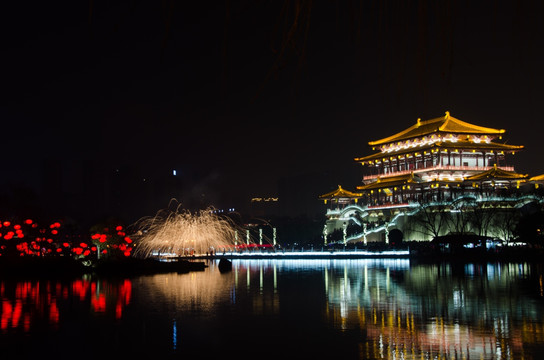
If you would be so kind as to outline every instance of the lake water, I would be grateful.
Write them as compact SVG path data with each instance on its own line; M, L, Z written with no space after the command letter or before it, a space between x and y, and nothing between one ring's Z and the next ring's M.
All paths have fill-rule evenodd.
M220 273L216 261L210 261L207 270L182 274L173 273L125 278L86 276L74 279L0 279L0 352L2 359L50 357L78 359L96 358L102 356L162 359L217 358L223 356L234 358L399 359L530 359L544 353L544 292L542 264L525 263L455 264L415 264L406 259L340 260L234 260L232 272Z

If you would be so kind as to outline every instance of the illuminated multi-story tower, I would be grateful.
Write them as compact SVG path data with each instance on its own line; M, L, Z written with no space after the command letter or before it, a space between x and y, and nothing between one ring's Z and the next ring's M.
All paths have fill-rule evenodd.
M409 234L411 239L428 240L430 236L461 229L450 226L459 220L453 218L451 213L461 212L465 214L477 208L495 207L506 208L519 206L520 201L534 201L534 197L527 195L527 189L538 188L539 181L531 181L526 174L518 174L509 163L511 156L523 149L523 145L511 145L501 142L505 130L478 126L456 119L446 112L444 116L424 121L418 119L416 124L394 135L368 143L375 153L362 157L354 159L368 170L356 192L351 192L341 189L319 196L329 204L327 228L329 232L345 227L352 222L364 229L352 235L350 240L379 240L386 241L389 230L396 229ZM450 225L429 231L418 231L415 221L423 212L448 214ZM467 224L463 231L476 230ZM435 228L437 224L427 224L427 227Z

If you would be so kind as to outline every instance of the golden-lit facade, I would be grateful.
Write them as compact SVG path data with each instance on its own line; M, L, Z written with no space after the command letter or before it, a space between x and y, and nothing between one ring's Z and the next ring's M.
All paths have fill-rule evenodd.
M387 237L390 230L399 228L410 240L425 240L457 229L443 227L442 231L422 231L410 220L410 228L406 227L408 218L433 205L433 211L440 207L449 211L459 211L463 202L478 203L477 207L486 207L492 198L494 204L502 208L519 207L521 201L534 201L532 197L521 199L520 195L533 195L543 180L538 177L530 178L527 174L517 173L511 163L511 158L525 146L507 144L503 139L506 130L474 125L458 119L446 112L443 116L424 121L420 119L410 127L389 137L369 142L373 154L355 158L366 170L361 185L357 186L356 191L338 190L319 196L328 206L325 236L354 222L360 226L360 231L350 237L349 241L388 241ZM463 231L481 232L474 229L463 229Z

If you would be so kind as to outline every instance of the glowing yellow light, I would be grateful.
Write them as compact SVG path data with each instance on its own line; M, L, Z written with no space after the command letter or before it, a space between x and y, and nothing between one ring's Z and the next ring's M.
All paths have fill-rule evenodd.
M207 209L194 213L177 210L176 211L166 210L162 211L154 217L142 220L138 225L141 231L145 229L145 234L140 240L137 248L138 256L147 257L151 256L154 252L167 253L179 253L184 251L184 249L191 248L198 254L202 254L212 248L215 249L224 248L233 245L236 240L236 231L240 230L236 225L222 218L216 216L211 209Z

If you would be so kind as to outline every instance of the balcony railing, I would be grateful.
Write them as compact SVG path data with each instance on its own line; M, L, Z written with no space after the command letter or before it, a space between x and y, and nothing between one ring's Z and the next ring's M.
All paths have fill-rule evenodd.
M458 171L486 171L492 168L492 166L465 166L443 165L436 165L436 166L424 168L398 171L392 171L385 174L369 175L363 176L363 180L373 179L378 177L383 178L408 174L413 173L419 173L437 171L441 170ZM514 167L510 166L498 166L498 168L507 171L514 171Z

